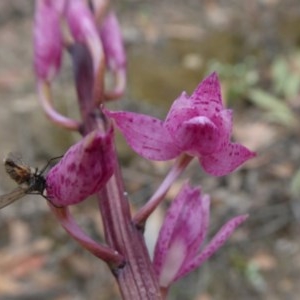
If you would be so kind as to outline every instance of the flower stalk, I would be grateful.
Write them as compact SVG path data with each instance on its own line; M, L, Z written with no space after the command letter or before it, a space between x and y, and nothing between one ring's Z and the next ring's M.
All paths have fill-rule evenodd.
M98 194L100 211L102 216L105 230L105 239L110 246L124 255L126 263L123 268L113 270L116 278L118 282L123 299L161 299L160 290L156 276L144 240L142 233L138 229L132 222L127 197L124 189L119 170L117 168L104 189Z
M150 199L146 203L136 214L133 219L134 224L140 228L143 232L144 230L145 223L148 218L151 214L163 200L167 192L174 182L186 168L192 159L192 157L184 154L177 158L174 164L169 172L161 184Z
M49 207L56 217L62 226L66 231L71 236L83 247L97 257L102 260L108 263L112 269L116 269L123 266L125 264L124 257L115 250L104 245L102 245L96 242L88 236L82 230L75 221L69 211L68 207L57 207L52 204L48 202Z
M37 84L38 98L43 109L48 118L55 124L59 126L69 130L78 131L80 128L80 123L77 121L67 117L61 114L56 110L54 109L53 104L51 93L51 90L48 82L42 81L38 81Z

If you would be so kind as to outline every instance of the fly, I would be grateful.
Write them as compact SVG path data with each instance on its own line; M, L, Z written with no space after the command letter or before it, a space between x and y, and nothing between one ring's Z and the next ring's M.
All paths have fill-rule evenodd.
M38 168L32 168L25 164L23 162L20 155L12 153L9 153L4 162L5 169L8 174L19 186L8 194L2 195L0 197L0 209L1 209L28 194L37 194L41 195L46 198L44 193L46 186L46 180L43 174L48 167L51 161L62 157L57 157L50 159L46 165L39 172Z

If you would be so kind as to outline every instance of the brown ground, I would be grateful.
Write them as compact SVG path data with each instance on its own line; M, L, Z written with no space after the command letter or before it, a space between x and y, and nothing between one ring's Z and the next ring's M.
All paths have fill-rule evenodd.
M299 122L292 126L281 125L267 118L266 111L251 103L245 92L238 100L229 103L235 110L234 134L236 139L259 153L258 157L239 171L227 177L215 179L203 174L196 162L189 168L185 177L175 184L168 196L168 200L172 199L183 180L189 176L194 184L201 184L205 192L211 194L213 201L211 227L212 234L228 219L239 213L250 213L249 221L240 228L222 250L199 270L174 286L169 299L184 300L262 299L271 300L283 299L298 300L300 291L300 251L299 224L300 218L299 193L292 194L290 186L300 166ZM129 83L126 98L118 106L164 116L172 100L183 90L191 91L207 71L212 60L235 65L245 61L246 57L252 57L259 79L257 86L267 91L271 90L270 77L270 65L280 56L296 52L300 39L300 4L297 0L283 1L274 0L256 1L195 1L151 1L145 2L128 0L116 4L120 16L128 51ZM0 299L53 299L57 300L80 299L119 299L117 289L106 266L81 248L59 227L42 198L29 197L0 211ZM36 100L32 67L32 47L31 42L32 2L13 0L0 3L0 124L1 158L9 151L20 151L28 162L41 167L48 158L60 155L77 138L57 128L46 120ZM138 206L151 195L169 168L170 163L151 163L134 156L130 150L120 141L120 156L124 166L124 177L133 206ZM90 201L74 209L79 221L92 236L101 236L101 225L95 203ZM56 87L58 106L69 114L76 115L70 72L66 69ZM1 168L0 173L0 191L4 193L15 187ZM295 118L299 117L299 96L285 100L286 105L292 108ZM152 230L160 220L161 208L148 225ZM229 83L225 75L221 80L226 93Z

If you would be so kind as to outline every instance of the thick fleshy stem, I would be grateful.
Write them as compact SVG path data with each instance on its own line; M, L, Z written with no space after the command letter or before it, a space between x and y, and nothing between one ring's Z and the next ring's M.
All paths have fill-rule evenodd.
M126 259L126 263L123 269L115 270L115 275L119 283L121 293L124 299L139 300L139 299L152 300L157 300L161 299L160 291L157 280L142 233L136 227L132 222L127 197L125 193L121 176L118 165L116 167L115 172L103 190L99 194L99 204L105 230L105 237L108 244L115 249L124 255Z
M49 202L48 203L50 208L62 226L68 233L71 236L83 247L97 257L103 260L109 264L112 269L121 268L124 264L124 257L115 250L107 246L99 244L85 234L75 221L73 217L71 216L67 207L56 207Z
M92 58L94 69L94 81L92 97L93 102L95 107L101 104L103 97L103 86L104 82L103 81L105 69L105 61L103 49L102 45L99 40L92 37L90 37L86 42L88 48L91 56Z
M141 299L150 300L157 300L161 299L160 290L158 283L145 243L143 235L132 222L129 205L126 195L118 163L116 158L115 171L104 188L98 193L99 199L100 212L102 216L104 227L106 241L109 246L123 255L125 260L125 265L121 268L111 270L115 276L119 286L123 299L137 300ZM84 126L82 133L85 135L96 129L100 130L106 126L106 118L99 109L91 104L90 99L92 98L90 85L93 74L92 60L89 56L89 51L83 45L75 45L69 49L74 62L75 79L80 108ZM117 156L115 149L113 155Z
M177 158L174 164L169 172L159 187L154 194L140 210L136 214L133 219L134 224L143 230L145 223L147 219L156 208L161 202L164 198L169 189L173 183L180 175L185 169L191 161L193 157L186 154L182 154L181 156Z
M38 96L40 102L45 113L50 120L57 125L69 130L79 131L80 127L80 123L77 121L70 118L64 116L57 111L56 110L53 105L50 86L48 82L39 80L37 84Z

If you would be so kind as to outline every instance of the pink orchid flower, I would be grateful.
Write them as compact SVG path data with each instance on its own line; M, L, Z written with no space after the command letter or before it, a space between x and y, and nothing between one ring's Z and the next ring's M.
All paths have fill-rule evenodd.
M155 250L153 262L154 268L159 279L160 286L167 288L174 282L197 268L217 251L226 241L234 231L248 217L245 215L239 216L232 219L224 225L207 246L201 251L199 251L206 237L209 223L210 199L208 195L201 195L201 190L198 188L193 188L186 184L171 205L167 213L162 227L160 231Z
M46 186L47 196L52 204L56 206L65 206L79 203L89 196L99 191L113 174L114 166L114 158L112 154L113 144L112 140L113 136L112 128L110 131L104 134L99 131L94 131L90 133L69 149L57 165L52 168L47 175L46 180Z
M183 153L198 157L200 163L206 172L215 176L223 176L233 171L239 166L247 160L255 156L255 154L242 145L237 143L232 143L230 139L232 132L232 111L224 108L222 102L221 89L217 73L213 73L203 80L190 97L184 92L175 100L164 122L160 120L146 115L128 112L117 111L119 112L105 111L109 116L115 120L117 126L123 134L128 144L140 155L148 159L157 160L167 160L172 159Z

